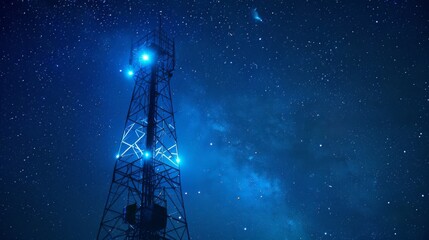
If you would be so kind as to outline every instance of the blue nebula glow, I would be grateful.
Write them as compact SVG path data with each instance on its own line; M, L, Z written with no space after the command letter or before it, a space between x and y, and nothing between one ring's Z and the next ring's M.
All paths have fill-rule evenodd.
M128 76L133 76L134 74L135 73L131 70L127 71L127 73Z
M176 158L176 163L179 164L180 164L181 161L179 157Z
M116 158L117 160L120 156L118 153L116 156Z
M145 159L149 159L151 157L151 153L149 151L145 151L143 154Z
M261 17L259 15L259 13L258 13L256 8L252 9L252 18L255 20L259 22L262 22L263 21Z

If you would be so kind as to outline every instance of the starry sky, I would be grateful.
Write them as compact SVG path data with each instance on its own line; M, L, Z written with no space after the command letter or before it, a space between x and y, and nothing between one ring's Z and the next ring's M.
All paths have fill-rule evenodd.
M164 16L163 26L176 41L176 70L171 82L180 152L183 190L190 233L194 240L245 239L429 239L429 124L429 6L425 1L403 0L376 0L202 1L120 1L26 0L1 2L0 73L0 239L95 239L111 180L115 160L134 83L120 71L126 69L132 40L156 27L159 12Z

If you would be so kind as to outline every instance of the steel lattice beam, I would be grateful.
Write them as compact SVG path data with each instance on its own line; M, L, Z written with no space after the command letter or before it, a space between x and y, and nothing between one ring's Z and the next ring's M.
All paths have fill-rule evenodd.
M175 59L174 42L160 29L151 32L142 38L135 42L131 50L130 63L136 71L134 75L135 84L131 101L114 171L111 185L99 229L97 239L190 239L181 187L178 148L170 86L170 80L174 69ZM154 221L153 213L156 205L166 210L166 222L161 229L153 227ZM152 51L154 59L151 64L142 64L138 59L141 51ZM129 215L131 207L135 204L137 208L134 215ZM145 57L146 61L150 57ZM131 216L128 220L127 216Z

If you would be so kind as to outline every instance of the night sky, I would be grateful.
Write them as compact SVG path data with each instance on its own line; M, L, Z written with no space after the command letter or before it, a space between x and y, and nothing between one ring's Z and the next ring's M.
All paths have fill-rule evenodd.
M182 184L190 234L194 240L264 239L429 239L429 5L423 1L390 0L246 1L71 1L1 1L0 74L0 239L95 239L108 191L134 83L122 70L126 70L132 40L157 27L157 17L162 10L164 28L176 41L176 69L172 81L173 99L181 160Z

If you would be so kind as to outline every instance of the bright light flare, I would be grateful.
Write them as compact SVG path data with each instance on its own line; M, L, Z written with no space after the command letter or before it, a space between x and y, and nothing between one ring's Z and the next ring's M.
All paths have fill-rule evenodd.
M145 159L149 159L151 157L151 153L149 151L145 151L143 154Z
M134 75L134 71L130 70L128 72L127 70L127 75L131 77L132 76Z
M142 59L144 62L148 62L150 59L150 58L149 54L145 53L142 55Z
M150 49L146 49L141 52L140 51L140 55L139 60L141 64L146 65L150 65L155 62L156 57L155 52L154 52Z

